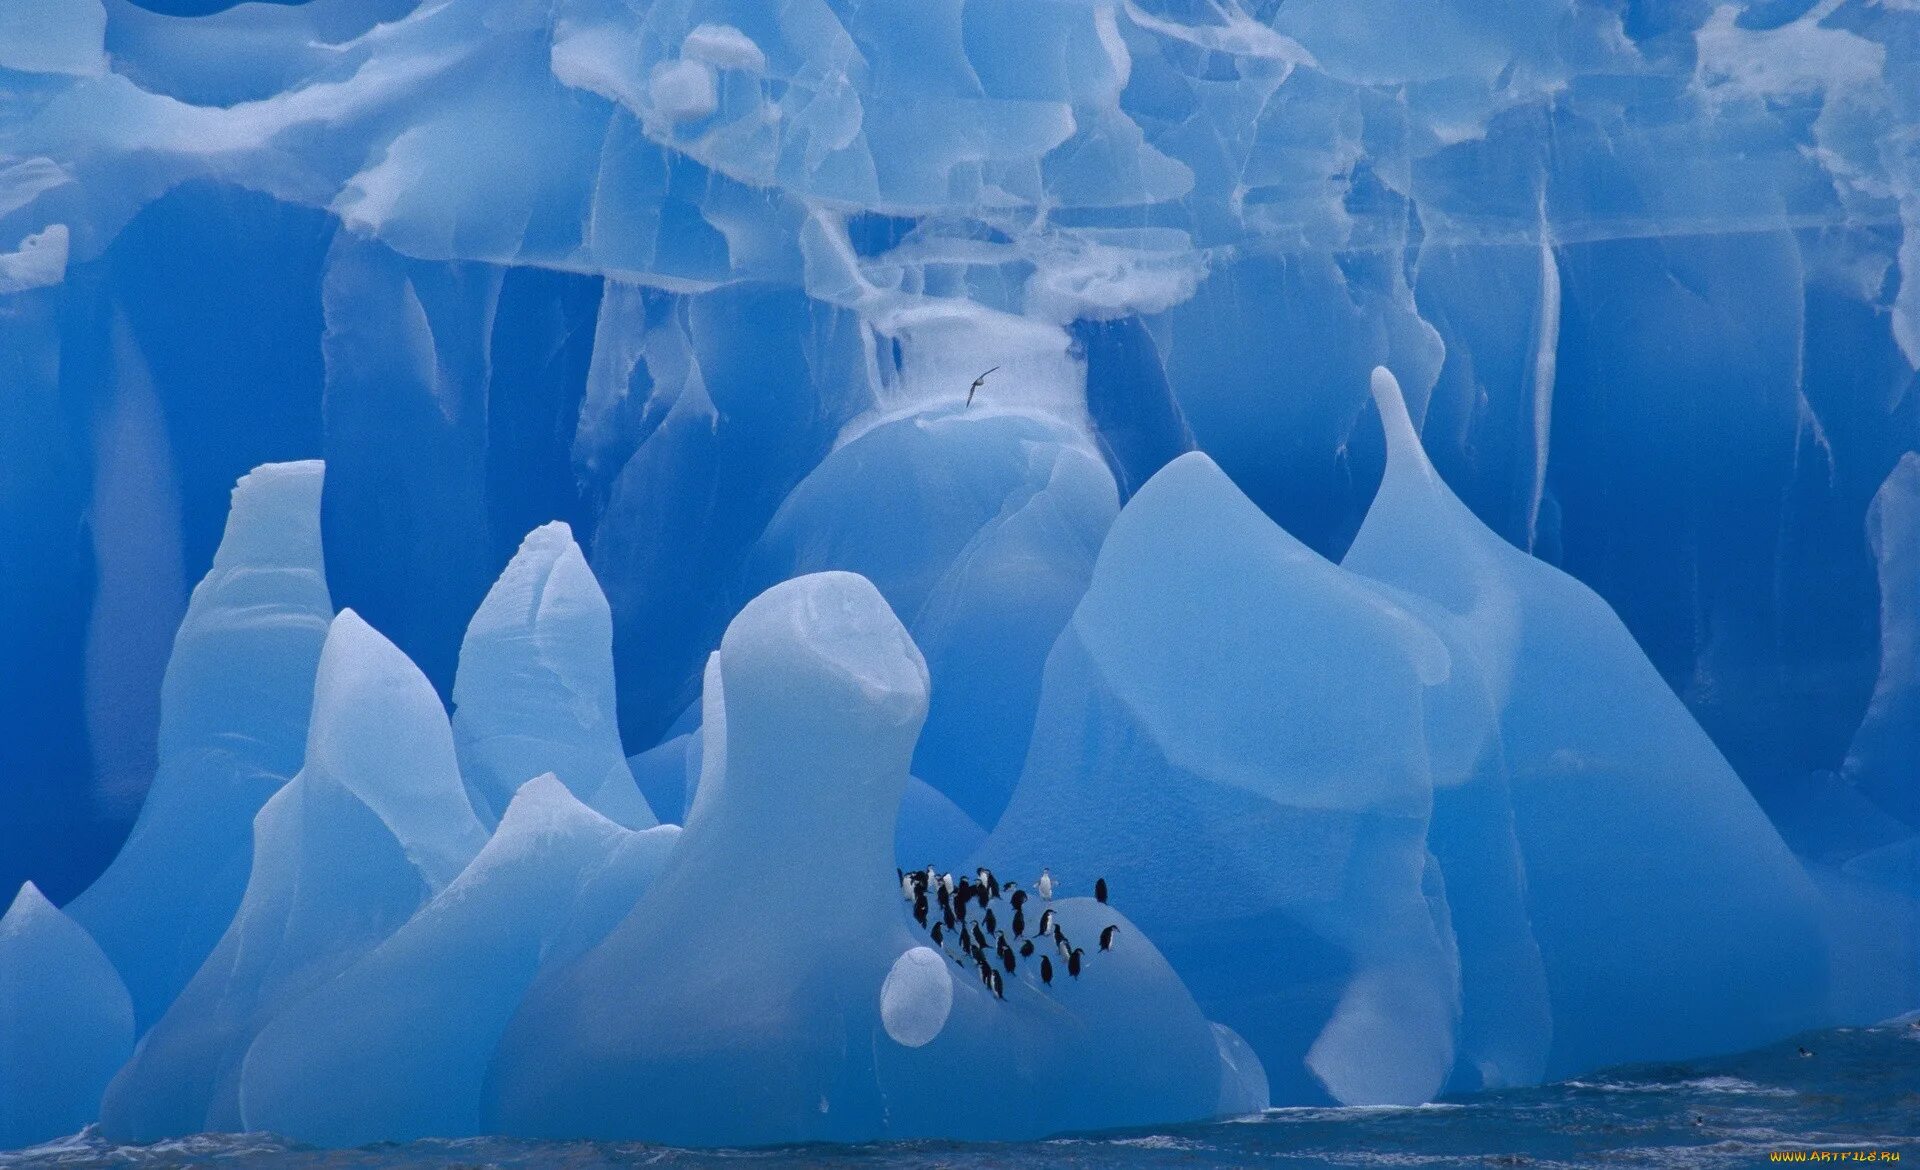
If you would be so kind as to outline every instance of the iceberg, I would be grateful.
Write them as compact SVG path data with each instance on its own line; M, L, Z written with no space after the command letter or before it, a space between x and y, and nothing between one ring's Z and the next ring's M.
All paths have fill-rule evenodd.
M1434 794L1421 714L1424 690L1448 677L1448 653L1438 638L1375 587L1319 557L1266 518L1205 454L1188 453L1167 464L1132 497L1106 536L1087 591L1048 658L1033 743L1018 789L979 856L998 872L1037 874L1044 865L1070 889L1085 891L1103 876L1126 911L1166 953L1205 1010L1259 1053L1276 1101L1415 1104L1437 1094L1451 1068L1459 989L1451 935L1429 904L1427 835Z
M254 820L253 863L243 899L218 944L109 1086L99 1118L103 1131L118 1140L146 1141L203 1131L238 1131L244 1124L241 1090L248 1048L275 1017L374 949L458 876L488 837L461 783L446 715L424 674L349 608L334 618L320 656L304 764L298 775L270 797Z
M162 689L158 771L125 848L103 874L66 908L106 952L125 981L142 1031L157 1021L213 949L242 901L252 857L254 818L264 803L301 769L316 675L332 612L321 545L322 464L310 462L262 465L236 483L224 536L207 575L195 589L174 642Z
M731 623L708 673L702 776L679 843L657 880L604 942L536 979L502 1038L490 1076L485 1126L511 1134L636 1139L675 1145L737 1145L922 1136L1003 1137L1211 1116L1221 1100L1226 1068L1214 1033L1161 955L1115 910L1080 899L1055 904L1062 925L1088 941L1115 924L1126 942L1088 964L1086 976L1043 991L1032 973L1007 981L1004 1001L917 938L893 866L893 831L916 735L927 713L928 670L922 657L874 585L838 570L796 578L760 594ZM980 1108L952 1109L952 1084L978 1084Z
M647 889L673 848L677 827L630 831L592 811L550 773L523 784L485 846L456 878L383 943L335 978L276 1016L249 1046L241 1076L242 1126L328 1147L479 1134L482 1092L493 1051L522 994L541 968L566 962L600 940Z
M657 823L626 762L617 727L611 615L607 602L567 524L555 521L532 531L475 613L462 644L454 686L452 726L463 776L488 820L495 822L524 783L541 774L553 774L588 807L631 828L648 828Z
M23 886L0 921L0 1148L23 1147L74 1133L95 1119L107 1082L131 1053L135 1035L133 1005L122 981L103 952L77 923L49 902L31 883Z
M1554 1019L1545 1075L1557 1078L1612 1063L1737 1050L1813 1025L1823 1009L1825 966L1816 894L1806 874L1739 778L1664 683L1611 609L1583 585L1502 541L1461 505L1428 463L1392 373L1378 368L1370 385L1388 436L1388 468L1378 496L1342 565L1430 602L1426 616L1475 662L1495 708L1512 804L1512 834L1524 866L1527 917L1544 966ZM1654 955L1685 955L1685 961L1655 963Z

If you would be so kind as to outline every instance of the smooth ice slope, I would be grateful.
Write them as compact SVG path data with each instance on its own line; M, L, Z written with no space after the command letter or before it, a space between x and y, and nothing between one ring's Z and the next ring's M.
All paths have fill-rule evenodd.
M522 785L490 840L456 880L377 949L265 1027L247 1054L241 1090L244 1126L330 1147L479 1134L482 1085L496 1045L524 990L542 965L564 962L600 940L630 909L658 873L680 832L672 826L630 831L593 812L550 773Z
M603 944L534 984L502 1041L491 1081L486 1127L515 1134L632 1138L678 1145L751 1144L906 1136L1006 1137L1209 1116L1220 1103L1223 1065L1213 1032L1152 945L1112 909L1085 902L1059 905L1066 929L1091 940L1107 922L1121 922L1123 944L1091 963L1081 982L1043 994L1021 976L998 1001L972 977L919 954L893 867L894 825L915 737L927 709L927 671L919 653L871 583L836 571L795 579L761 594L732 622L707 675L702 779L681 841L658 882Z
M349 609L341 611L329 630L318 669L305 763L300 773L269 800L254 821L254 864L240 908L216 948L108 1089L101 1116L103 1131L118 1140L148 1140L202 1131L232 1131L243 1127L240 1085L243 1062L253 1040L274 1017L373 949L457 876L487 839L460 781L445 712L427 680L402 653Z
M555 521L531 531L470 622L462 647L454 688L452 725L464 777L486 819L496 821L520 787L534 777L551 772L588 807L629 828L646 828L658 823L636 786L622 750L617 723L611 616L606 600L567 524Z
M1442 644L1376 589L1306 549L1260 513L1204 454L1171 461L1122 510L1101 551L1091 586L1049 657L1031 754L1021 784L982 856L997 872L1036 872L1045 864L1072 891L1106 875L1119 905L1164 949L1206 1012L1235 1030L1260 1054L1278 1102L1419 1103L1438 1092L1451 1066L1457 992L1450 938L1423 890L1431 790L1421 714L1424 690L1449 674Z
M878 587L927 658L933 689L929 714L915 751L914 771L982 826L996 821L1015 783L1028 741L1044 657L1085 589L1095 555L1119 505L1113 477L1082 433L1049 418L997 410L994 401L1023 393L1016 372L998 372L972 408L949 404L881 424L835 450L789 495L757 546L754 573L762 586L803 573L837 569L861 573ZM955 395L967 384L954 373Z
M97 1116L101 1095L112 1075L131 1053L134 1037L133 1009L126 989L103 952L80 926L48 902L30 882L22 887L0 923L0 1150L26 1146L76 1132Z
M211 568L195 590L178 632L163 684L158 771L127 844L106 872L67 909L90 932L124 977L142 1030L158 1019L210 952L241 902L252 856L252 820L264 802L301 768L316 672L332 612L324 571L320 525L323 464L308 462L263 465L239 480L233 491L225 532Z
M1449 491L1428 463L1391 374L1377 369L1371 382L1390 445L1387 475L1344 565L1433 603L1432 619L1476 658L1497 707L1533 931L1545 965L1554 1020L1547 1076L1567 1075L1604 1064L1747 1048L1815 1024L1822 1002L1824 965L1812 886L1759 807L1603 601L1568 576L1516 550L1485 528Z

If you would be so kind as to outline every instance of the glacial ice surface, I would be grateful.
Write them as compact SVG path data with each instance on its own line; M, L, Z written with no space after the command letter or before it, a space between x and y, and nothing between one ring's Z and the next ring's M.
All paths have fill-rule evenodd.
M1920 427L1920 10L1871 0L1482 4L1396 0L794 0L321 0L174 17L125 0L0 0L0 890L35 878L118 970L141 1038L99 1111L112 1138L272 1124L325 1144L474 1128L714 1142L936 1134L984 1138L1207 1116L1275 1103L1392 1102L1736 1045L1920 1006L1920 879L1915 876L1914 462ZM926 956L886 864L1052 868L1073 937L1121 923L1120 947L1047 991L1015 978L1004 1003ZM103 1053L113 1005L88 991L63 1052ZM801 919L777 914L812 867L841 881ZM382 1030L400 1013L435 1033L416 1051ZM314 1081L348 1078L374 1100L316 1099ZM943 1095L959 1082L989 1098L959 1121ZM31 1130L72 1124L66 1095Z

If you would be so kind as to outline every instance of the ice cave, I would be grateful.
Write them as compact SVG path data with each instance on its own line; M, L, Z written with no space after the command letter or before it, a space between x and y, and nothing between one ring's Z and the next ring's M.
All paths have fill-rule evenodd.
M0 0L0 906L0 1150L87 1151L245 1133L319 1150L452 1139L637 1143L675 1149L1043 1139L1544 1091L1629 1066L1820 1048L1920 1006L1920 5L1889 0Z

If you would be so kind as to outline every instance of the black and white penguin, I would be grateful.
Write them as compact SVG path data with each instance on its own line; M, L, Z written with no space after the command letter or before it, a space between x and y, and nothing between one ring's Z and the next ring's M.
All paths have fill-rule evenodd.
M912 913L915 919L922 928L927 927L929 910L927 900L924 894L916 894L913 901Z
M1010 974L1015 972L1017 964L1016 956L1012 949L1003 943L999 957L1006 972Z
M956 895L952 901L952 907L957 918L963 923L967 920L968 901Z
M1010 882L1007 888L1011 890L1008 900L1016 911L1023 909L1024 904L1029 897L1024 890L1020 890Z
M983 952L988 948L983 934L979 925L976 924L971 927L972 938L976 948Z
M1000 973L989 969L990 981L990 986L997 997L1004 1000L1004 983Z
M988 908L985 912L983 920L985 928L988 933L996 933L998 928L995 915L992 909Z
M952 903L952 899L950 893L943 887L937 887L937 891L936 895L938 903L943 910L950 910Z
M1044 867L1042 873L1036 884L1036 889L1043 900L1051 900L1054 886L1049 870Z
M1073 949L1067 937L1061 929L1056 925L1053 932L1053 938L1056 948L1063 957L1069 956Z
M953 896L956 903L963 903L971 899L973 888L968 878L961 876L954 885Z
M1042 983L1050 985L1053 977L1053 968L1050 957L1042 956L1041 961L1040 972Z
M896 867L896 872L904 900L911 901L914 896L915 892L911 878Z
M1083 951L1075 948L1068 957L1068 973L1077 979L1081 971Z
M1046 936L1053 932L1053 913L1051 909L1043 910L1038 926L1037 933L1041 936Z
M1000 887L992 872L984 867L977 870L978 884L987 890L989 898L998 899L1000 895Z
M1105 878L1102 877L1096 880L1095 889L1095 896L1098 903L1105 904L1108 900L1108 886Z
M1033 954L1035 949L1033 941L1029 940L1023 940L1019 948L1019 953L1022 958L1030 958Z
M955 925L955 918L950 905L942 906L942 919L947 929L952 930Z
M1025 922L1023 910L1016 906L1011 924L1012 930L1015 937L1022 937L1025 932Z
M1803 1046L1799 1046L1797 1050L1800 1057L1805 1058L1811 1058L1816 1056L1816 1053Z
M1117 934L1117 924L1110 924L1103 929L1099 937L1099 951L1109 951Z
M930 936L937 946L943 945L943 928L941 923L936 922L931 925Z

